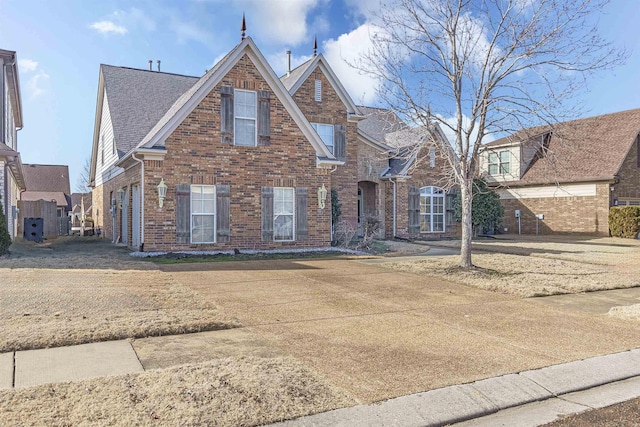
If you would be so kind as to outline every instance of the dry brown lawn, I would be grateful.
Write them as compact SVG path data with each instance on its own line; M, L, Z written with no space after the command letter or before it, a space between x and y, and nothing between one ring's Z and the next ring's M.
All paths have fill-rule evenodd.
M617 317L623 319L633 320L640 321L640 304L636 304L628 306L622 306L612 307L608 313L610 316Z
M3 326L0 336L0 352L68 345L116 339L175 334L220 329L237 326L237 322L223 316L215 305L203 302L193 291L175 281L171 274L160 272L153 263L132 259L125 250L96 240L80 240L76 239L59 239L54 245L13 245L11 257L0 259L0 322Z
M67 426L118 425L190 425L251 426L278 421L355 404L354 400L293 358L268 359L252 357L239 357L127 375L89 380L73 383L52 384L0 392L0 410L3 425L25 426L30 425Z
M393 269L445 278L482 289L528 297L571 293L575 293L640 286L640 241L604 238L585 241L566 238L550 237L530 238L515 240L499 240L474 242L473 262L478 268L474 270L462 270L457 267L459 256L441 256L403 262L391 261L380 265ZM437 242L438 245L455 247L460 242Z

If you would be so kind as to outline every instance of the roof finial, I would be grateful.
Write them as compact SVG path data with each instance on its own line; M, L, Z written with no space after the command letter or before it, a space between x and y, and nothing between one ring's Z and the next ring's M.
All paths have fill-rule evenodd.
M245 13L243 12L242 22L241 31L241 40L245 40L246 28Z
M313 51L313 55L314 57L317 56L317 36L314 35L314 40Z

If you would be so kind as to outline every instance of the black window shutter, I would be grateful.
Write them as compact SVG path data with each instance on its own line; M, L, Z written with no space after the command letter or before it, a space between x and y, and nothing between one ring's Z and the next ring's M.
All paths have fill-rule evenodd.
M420 215L420 189L414 186L410 186L408 196L408 231L410 235L414 235L419 233L420 229L420 225L419 221Z
M307 213L308 201L307 188L296 188L295 192L296 202L295 210L296 230L296 240L306 240L308 236L308 228Z
M258 139L257 146L268 146L270 142L270 91L258 91L258 125Z
M217 242L221 243L230 241L230 185L216 185L216 226Z
M262 187L262 199L261 203L262 211L262 241L273 241L273 208L274 200L273 187Z
M339 160L344 161L346 158L346 126L342 125L334 125L334 150L333 155Z
M221 142L225 144L233 144L234 120L234 111L233 88L230 86L221 86Z
M191 190L189 184L180 184L176 186L176 239L177 243L190 243L190 198Z

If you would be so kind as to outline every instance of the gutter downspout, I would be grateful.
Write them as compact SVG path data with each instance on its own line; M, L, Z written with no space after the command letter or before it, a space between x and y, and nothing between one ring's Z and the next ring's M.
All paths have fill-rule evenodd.
M141 164L141 187L140 191L141 193L140 198L141 196L140 205L141 210L140 217L140 246L139 248L140 252L144 252L144 228L145 230L144 221L145 204L144 201L145 190L144 171L144 159L139 159L135 157L135 152L131 153L132 159Z
M397 196L396 183L397 182L392 179L389 180L393 183L393 238L396 238L396 212L397 208L396 203Z

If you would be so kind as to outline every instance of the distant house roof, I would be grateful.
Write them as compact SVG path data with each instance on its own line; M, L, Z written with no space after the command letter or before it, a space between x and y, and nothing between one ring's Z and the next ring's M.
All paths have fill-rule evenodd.
M504 138L485 144L489 148L521 142L525 146L532 144L540 144L540 138L546 134L551 136L546 139L544 151L533 157L531 163L522 166L524 171L518 183L525 184L542 184L547 183L610 180L616 175L636 138L640 129L640 109L629 110L560 123L552 127L538 127L526 129Z
M74 209L81 206L81 200L84 199L84 202L85 210L91 207L92 203L92 195L91 191L86 193L72 193L71 196L71 203L72 209Z
M113 127L115 141L119 156L128 152L140 142L158 122L179 97L189 90L199 78L195 77L131 68L106 65L102 64L101 69Z
M58 192L70 195L69 171L67 165L50 165L28 164L23 164L23 173L26 185L27 192Z
M388 109L362 106L358 106L359 109L366 118L358 123L358 130L367 136L379 142L384 143L386 142L386 136L391 133L397 132L402 130L409 129L409 126L403 121L392 111Z

